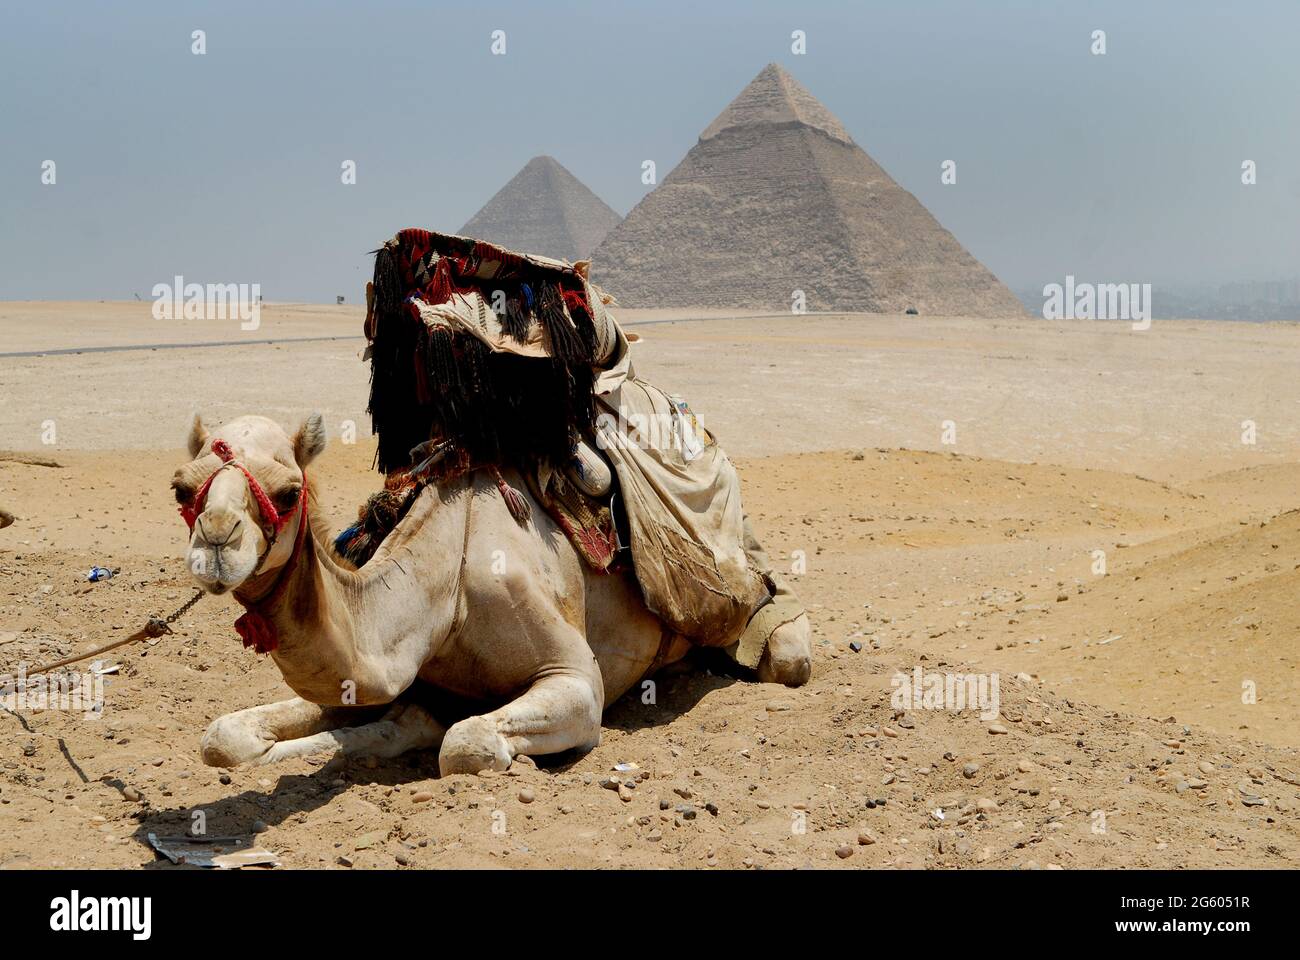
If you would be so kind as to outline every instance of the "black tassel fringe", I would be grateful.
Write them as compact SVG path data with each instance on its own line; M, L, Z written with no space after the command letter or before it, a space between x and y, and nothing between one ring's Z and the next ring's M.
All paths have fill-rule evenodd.
M410 467L410 449L434 437L448 439L475 464L524 467L542 459L564 462L570 454L573 434L591 431L595 418L593 359L596 341L590 316L580 309L566 314L562 292L554 277L542 276L528 282L534 303L530 312L522 289L512 291L502 321L508 335L521 342L526 337L531 313L535 314L547 336L552 358L542 359L493 352L474 336L429 329L409 309L397 251L388 246L377 251L374 271L375 317L369 410L378 440L377 467L385 473Z

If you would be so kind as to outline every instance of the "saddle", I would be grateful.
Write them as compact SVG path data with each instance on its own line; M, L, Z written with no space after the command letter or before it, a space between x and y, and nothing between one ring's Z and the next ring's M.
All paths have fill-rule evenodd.
M360 566L405 514L424 484L447 482L474 470L489 470L516 520L527 523L529 501L506 481L503 470L518 470L535 501L558 523L588 565L601 572L630 566L649 609L670 629L701 645L729 645L773 594L772 580L747 553L737 476L728 458L686 404L634 376L627 338L607 309L614 299L589 281L588 266L518 253L470 238L406 228L375 252L374 276L367 289L366 355L372 365L369 410L378 442L376 465L386 475L385 488L367 500L354 524L335 541L341 555Z
M557 471L547 462L538 463L536 470L523 475L531 493L566 534L579 555L594 570L607 573L621 556L630 567L627 543L627 523L616 494L616 485L609 463L591 444L579 439L563 469ZM335 552L357 568L368 562L385 538L398 525L430 478L408 468L387 474L383 489L372 495L359 507L356 521L334 539ZM501 476L498 486L508 486ZM502 492L510 505L510 493Z

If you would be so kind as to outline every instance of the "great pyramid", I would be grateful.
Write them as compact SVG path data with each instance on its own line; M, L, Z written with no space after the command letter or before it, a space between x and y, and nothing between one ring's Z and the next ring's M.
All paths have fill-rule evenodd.
M532 159L461 228L460 234L495 243L517 251L573 261L588 258L595 247L621 219L617 214L552 157L539 156Z
M684 160L613 229L593 255L593 278L628 307L727 307L790 310L794 291L804 291L807 309L902 313L912 308L926 315L1020 316L1025 310L1015 296L854 142L841 123L785 70L770 63L703 132Z

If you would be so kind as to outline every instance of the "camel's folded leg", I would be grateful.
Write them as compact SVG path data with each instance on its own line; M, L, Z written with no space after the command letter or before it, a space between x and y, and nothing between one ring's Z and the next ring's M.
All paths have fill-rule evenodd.
M212 766L231 767L246 763L261 762L337 748L341 741L332 741L334 748L327 747L326 741L319 741L315 749L289 753L281 746L331 734L342 735L376 717L375 710L344 707L323 707L298 698L254 707L221 716L210 725L202 740L202 756L205 763ZM405 721L404 736L411 739L418 732L424 733L423 723L417 713ZM359 746L369 742L365 736L355 737L345 736L341 742L344 747L355 744ZM397 705L383 719L388 720L407 705Z
M496 711L460 721L447 731L439 756L440 773L444 776L455 773L477 773L485 769L506 770L517 755L544 755L572 749L591 749L599 743L603 690L598 672L593 677L569 673L548 675L537 681L520 697Z
M256 763L265 764L292 758L321 754L393 758L411 750L428 748L435 749L441 745L446 731L427 711L415 704L398 704L381 719L369 723L327 730L295 739L282 740L274 744Z
M772 603L756 612L745 633L753 632L753 637L744 637L736 646L756 650L757 644L765 641L761 656L756 665L749 659L745 665L755 666L759 680L797 686L806 683L811 674L811 626L800 602L783 577L776 573L746 516L743 520L744 547L749 559L776 587Z
M232 767L259 759L282 738L293 738L308 735L339 724L333 721L332 711L299 698L249 708L221 716L210 724L202 739L201 750L203 761L210 766Z

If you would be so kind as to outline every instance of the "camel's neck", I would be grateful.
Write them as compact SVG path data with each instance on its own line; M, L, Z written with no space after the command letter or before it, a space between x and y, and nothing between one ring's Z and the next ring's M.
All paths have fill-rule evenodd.
M265 614L276 629L279 643L272 655L288 684L301 696L318 703L363 704L388 702L413 682L417 673L453 631L458 608L468 489L443 499L435 488L428 488L364 567L354 572L338 564L327 539L326 526L313 508L309 513L310 526L279 601Z

